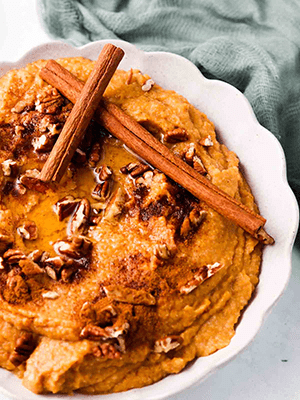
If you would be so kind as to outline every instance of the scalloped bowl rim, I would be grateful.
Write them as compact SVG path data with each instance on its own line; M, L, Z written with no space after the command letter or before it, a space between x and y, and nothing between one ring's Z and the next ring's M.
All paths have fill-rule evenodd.
M74 394L73 399L132 400L136 399L159 400L178 393L189 387L199 384L211 374L234 358L251 343L258 332L265 318L276 303L286 287L291 273L291 262L292 248L298 228L299 212L296 199L287 181L285 156L280 144L273 134L259 124L246 97L234 87L224 82L206 79L195 65L181 56L165 52L144 52L131 44L120 40L101 40L77 48L62 42L49 42L33 48L16 62L0 62L0 77L13 68L20 68L35 60L61 57L80 56L95 59L105 43L112 43L125 49L125 56L120 65L122 69L137 68L148 74L164 88L174 90L186 97L190 102L207 115L210 120L214 122L219 140L239 155L243 172L253 191L263 216L267 218L266 230L277 239L275 244L264 249L260 280L251 303L247 306L237 327L235 335L228 346L209 356L196 359L177 375L170 375L158 382L145 387L115 394L101 395L91 395ZM22 392L22 400L45 399L64 399L66 395L35 395L22 386L19 379L6 370L0 370L1 387L0 392L17 400ZM288 208L289 216L283 214Z

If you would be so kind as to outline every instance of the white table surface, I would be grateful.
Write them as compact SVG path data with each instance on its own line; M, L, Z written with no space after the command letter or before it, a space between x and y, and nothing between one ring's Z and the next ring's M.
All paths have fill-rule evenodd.
M293 249L293 273L287 289L274 309L265 322L259 333L252 344L232 362L210 377L198 387L187 390L171 399L175 400L300 400L300 251ZM44 31L39 21L34 0L0 0L0 61L15 61L34 46L52 40ZM0 400L7 400L7 398L0 394Z

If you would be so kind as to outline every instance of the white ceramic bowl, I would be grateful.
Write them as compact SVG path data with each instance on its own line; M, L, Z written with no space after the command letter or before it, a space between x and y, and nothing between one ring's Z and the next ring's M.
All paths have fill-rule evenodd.
M218 139L239 156L243 172L253 191L261 213L267 220L266 229L275 239L275 244L264 249L260 280L251 303L246 309L237 327L235 335L228 346L207 357L197 359L177 375L171 375L153 385L116 394L90 396L77 394L71 399L116 400L133 400L137 399L150 400L164 399L200 382L236 356L253 340L267 315L285 289L291 272L291 252L298 226L298 207L294 196L287 182L285 157L281 146L275 137L258 123L247 99L235 88L223 82L206 79L193 64L184 58L173 54L162 52L145 53L128 43L121 41L107 40L92 43L80 48L76 48L59 42L54 42L35 47L16 63L0 63L0 76L13 68L24 67L27 63L40 59L79 56L96 59L102 48L108 42L123 48L126 54L119 67L123 69L137 68L151 76L156 83L167 89L172 89L186 97L190 103L206 114L215 125ZM25 400L50 399L61 399L66 397L61 395L37 396L23 388L20 381L9 372L0 369L0 383L2 392L12 398Z

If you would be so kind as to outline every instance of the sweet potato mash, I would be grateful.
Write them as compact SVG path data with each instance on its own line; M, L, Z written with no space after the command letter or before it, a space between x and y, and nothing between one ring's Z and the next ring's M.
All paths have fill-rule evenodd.
M37 177L72 108L72 104L55 89L45 83L37 74L46 61L39 60L22 69L9 71L0 81L0 174L1 192L0 217L0 366L14 372L28 389L36 393L59 392L70 394L74 391L92 394L118 392L151 384L170 374L179 372L194 358L208 355L229 344L242 311L249 301L257 283L261 259L261 245L253 237L194 197L159 171L136 157L123 144L94 122L90 126L67 171L60 183L44 183ZM116 104L141 124L186 162L231 196L257 212L252 193L240 172L238 157L216 140L213 123L179 94L163 89L138 70L123 71L117 70L106 91L105 98ZM84 82L93 68L93 62L82 57L57 60Z

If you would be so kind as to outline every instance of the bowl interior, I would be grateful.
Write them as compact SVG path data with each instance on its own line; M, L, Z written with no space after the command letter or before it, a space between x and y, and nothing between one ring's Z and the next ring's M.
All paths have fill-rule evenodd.
M209 356L198 359L192 363L179 374L169 376L161 381L150 386L122 393L98 396L91 396L75 394L73 398L84 399L131 400L136 399L152 400L165 398L179 392L192 385L197 384L218 368L233 358L251 342L258 331L265 317L283 292L287 284L291 270L291 252L298 225L298 207L294 196L287 183L284 153L277 139L257 122L250 105L244 96L233 87L223 82L206 79L192 63L180 56L163 52L145 53L128 43L122 41L106 40L92 43L78 49L60 42L53 42L34 48L16 63L0 63L0 76L13 68L20 68L33 61L40 59L79 56L96 59L105 43L113 43L125 49L125 56L119 68L124 69L137 68L151 76L162 88L174 90L187 98L189 102L206 114L215 125L219 141L225 144L239 156L242 170L253 191L262 215L267 219L266 229L275 239L275 244L264 249L260 281L252 301L246 309L236 330L236 334L227 347ZM61 395L37 396L23 388L19 380L6 370L0 370L0 376L3 393L17 399L22 395L22 400L43 399L63 399Z

